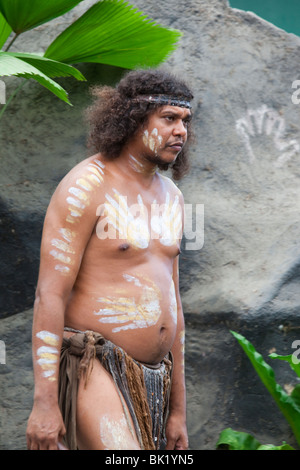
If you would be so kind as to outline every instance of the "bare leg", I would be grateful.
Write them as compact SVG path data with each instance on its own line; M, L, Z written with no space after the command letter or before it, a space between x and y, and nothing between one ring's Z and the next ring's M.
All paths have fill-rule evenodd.
M85 389L84 382L80 381L78 392L77 411L77 437L79 449L86 450L140 450L139 444L135 434L134 429L129 413L130 425L127 422L121 400L113 380L109 373L107 372L98 360L95 360L93 369Z

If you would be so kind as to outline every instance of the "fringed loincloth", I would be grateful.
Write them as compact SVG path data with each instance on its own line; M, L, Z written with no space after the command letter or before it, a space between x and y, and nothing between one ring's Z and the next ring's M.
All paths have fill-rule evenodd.
M157 366L147 365L134 360L122 349L104 338L101 334L90 331L78 332L69 338L63 338L60 362L59 389L59 403L66 429L65 443L70 450L77 450L76 421L77 393L80 378L87 382L93 366L93 360L97 358L112 377L116 385L126 415L128 409L134 425L136 435L142 450L154 450L164 448L166 443L165 430L168 411L172 371L172 358L171 353Z

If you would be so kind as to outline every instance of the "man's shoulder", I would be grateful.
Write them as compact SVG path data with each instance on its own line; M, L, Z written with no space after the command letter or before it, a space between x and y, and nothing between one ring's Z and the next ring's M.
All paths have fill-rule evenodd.
M102 158L99 154L95 154L97 155L90 156L79 162L69 170L60 182L60 186L66 186L78 178L87 177L87 179L92 181L95 180L97 179L88 175L95 174L101 182L102 181L104 172L105 165Z
M94 155L83 160L70 169L62 179L56 188L56 192L64 192L69 190L71 186L77 187L88 193L91 193L103 183L104 177L103 179L105 165L99 155Z
M99 201L99 196L104 185L104 171L105 165L99 155L94 155L83 160L73 167L63 178L58 185L51 199L50 205L54 205L63 209L65 205L74 209L73 213L85 209L85 213L89 207L91 207Z
M165 187L168 192L175 196L177 195L178 196L183 199L183 195L181 191L173 180L169 177L160 173L158 173L160 180Z

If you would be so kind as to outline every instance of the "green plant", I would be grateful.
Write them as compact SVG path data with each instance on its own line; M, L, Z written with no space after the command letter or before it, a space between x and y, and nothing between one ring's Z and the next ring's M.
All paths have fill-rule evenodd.
M293 448L284 442L282 445L277 446L270 444L262 444L250 434L244 432L232 430L231 428L227 428L221 432L217 444L217 449L220 450L224 449L229 450L294 450Z
M59 77L73 77L78 80L85 80L84 75L72 65L85 62L94 62L112 65L128 69L139 67L155 67L165 60L176 47L176 43L181 35L179 31L162 27L134 8L121 0L103 0L97 2L53 41L44 53L31 53L9 52L10 48L19 35L66 13L79 4L83 0L0 0L0 76L19 76L27 79L32 78L45 87L59 98L69 104L68 93L52 78ZM3 50L13 30L14 36Z
M243 336L231 330L232 335L236 338L238 342L248 357L259 377L275 401L280 410L289 424L292 430L298 444L300 445L300 383L295 386L290 395L276 382L274 370L264 360L261 354L257 352L252 344ZM221 432L217 444L217 448L227 448L231 450L293 450L293 448L285 443L280 446L275 446L271 444L265 445L261 444L254 438L250 434L234 431L230 427ZM283 356L273 353L268 356L273 359L283 360L287 362L299 378L300 376L300 365L298 360L292 355Z

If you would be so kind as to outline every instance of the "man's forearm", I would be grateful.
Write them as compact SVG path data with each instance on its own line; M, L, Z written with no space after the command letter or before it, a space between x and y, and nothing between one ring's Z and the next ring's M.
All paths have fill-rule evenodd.
M185 357L185 328L184 324L183 315L180 311L179 319L177 327L177 332L174 344L172 350L174 361L173 373L172 380L172 385L170 399L170 412L181 413L185 418L186 414L186 397L185 374L185 365L184 361Z
M47 401L54 404L58 401L58 384L59 362L64 323L64 304L62 299L58 296L49 294L47 297L37 295L34 306L34 318L32 336L32 348L34 368L35 387L34 398L35 401Z
M180 316L176 338L172 350L174 361L169 408L169 414L166 431L167 439L166 450L184 450L188 449L188 437L186 421L186 393L184 367L184 327L183 316Z
M58 381L60 350L61 346L64 321L64 304L62 300L59 296L49 294L45 296L37 295L34 307L34 317L32 337L32 341L35 387L33 408L28 421L26 436L28 449L35 450L57 450L59 442L66 431L58 403Z

